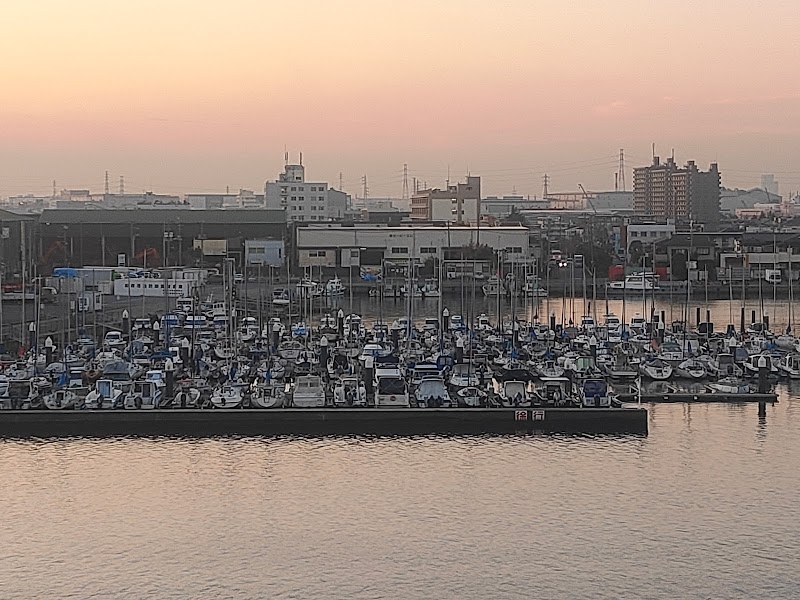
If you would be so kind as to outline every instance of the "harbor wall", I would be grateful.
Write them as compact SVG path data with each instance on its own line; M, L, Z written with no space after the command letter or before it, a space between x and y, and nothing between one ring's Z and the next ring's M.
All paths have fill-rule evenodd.
M513 409L496 408L396 409L339 409L333 408L311 409L269 409L265 410L221 409L110 410L102 411L80 410L51 411L45 410L12 410L0 412L0 437L53 437L131 435L181 435L201 437L221 435L366 434L397 435L436 434L479 434L529 432L598 433L620 433L647 434L647 412L645 408L629 407L604 409L559 408Z

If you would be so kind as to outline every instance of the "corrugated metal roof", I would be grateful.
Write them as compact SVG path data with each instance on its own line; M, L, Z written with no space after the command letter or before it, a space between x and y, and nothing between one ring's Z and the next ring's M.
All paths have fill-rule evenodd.
M35 220L35 217L28 215L24 215L11 212L6 210L0 209L0 221L31 221Z
M44 209L39 220L43 224L66 224L81 223L88 224L131 223L138 224L184 223L188 224L197 223L237 224L244 223L285 224L286 220L284 209L170 209Z

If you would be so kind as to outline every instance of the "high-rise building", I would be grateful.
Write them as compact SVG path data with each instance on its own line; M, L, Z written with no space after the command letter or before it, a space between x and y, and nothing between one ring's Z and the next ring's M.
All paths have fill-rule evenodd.
M328 184L323 182L309 182L305 180L305 169L304 165L287 164L277 181L267 182L265 188L266 208L285 208L287 221L324 221L344 218L348 209L348 195L341 191L330 188Z
M663 164L658 157L654 157L653 164L647 167L642 167L634 169L634 210L636 214L647 216L667 218L685 222L691 221L707 224L715 224L719 222L720 210L721 179L717 163L712 163L708 172L699 171L694 161L688 161L685 167L679 167L671 157Z
M472 224L477 223L480 217L481 191L481 184L480 177L474 176L468 176L465 183L450 185L444 190L438 188L421 190L413 194L411 200L411 219L423 221L446 221L463 224Z

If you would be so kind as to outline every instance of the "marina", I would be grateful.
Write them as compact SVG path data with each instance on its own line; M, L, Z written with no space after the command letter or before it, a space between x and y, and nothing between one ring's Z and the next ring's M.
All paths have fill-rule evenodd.
M476 434L520 432L648 433L647 406L656 403L757 403L760 407L777 401L773 386L781 379L800 378L800 341L791 334L792 310L784 333L772 333L768 306L752 312L750 325L715 327L709 306L692 305L689 292L667 311L659 308L649 277L626 278L640 297L608 299L541 295L538 280L517 286L512 273L462 283L461 294L441 293L436 278L408 281L399 297L357 294L337 277L324 282L305 277L294 283L263 284L235 273L232 261L226 261L218 283L190 296L170 296L162 286L159 298L111 301L102 310L63 318L59 336L46 335L34 327L28 348L0 358L0 432L1 436L292 434ZM736 312L730 299L727 316L744 318L745 303Z

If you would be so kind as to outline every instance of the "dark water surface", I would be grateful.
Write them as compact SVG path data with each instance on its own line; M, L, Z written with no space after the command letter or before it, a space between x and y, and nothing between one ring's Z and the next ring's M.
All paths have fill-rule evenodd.
M759 420L756 405L652 405L649 437L541 437L229 439L80 439L0 442L0 597L5 598L800 598L800 460L800 396L782 388L780 401Z

